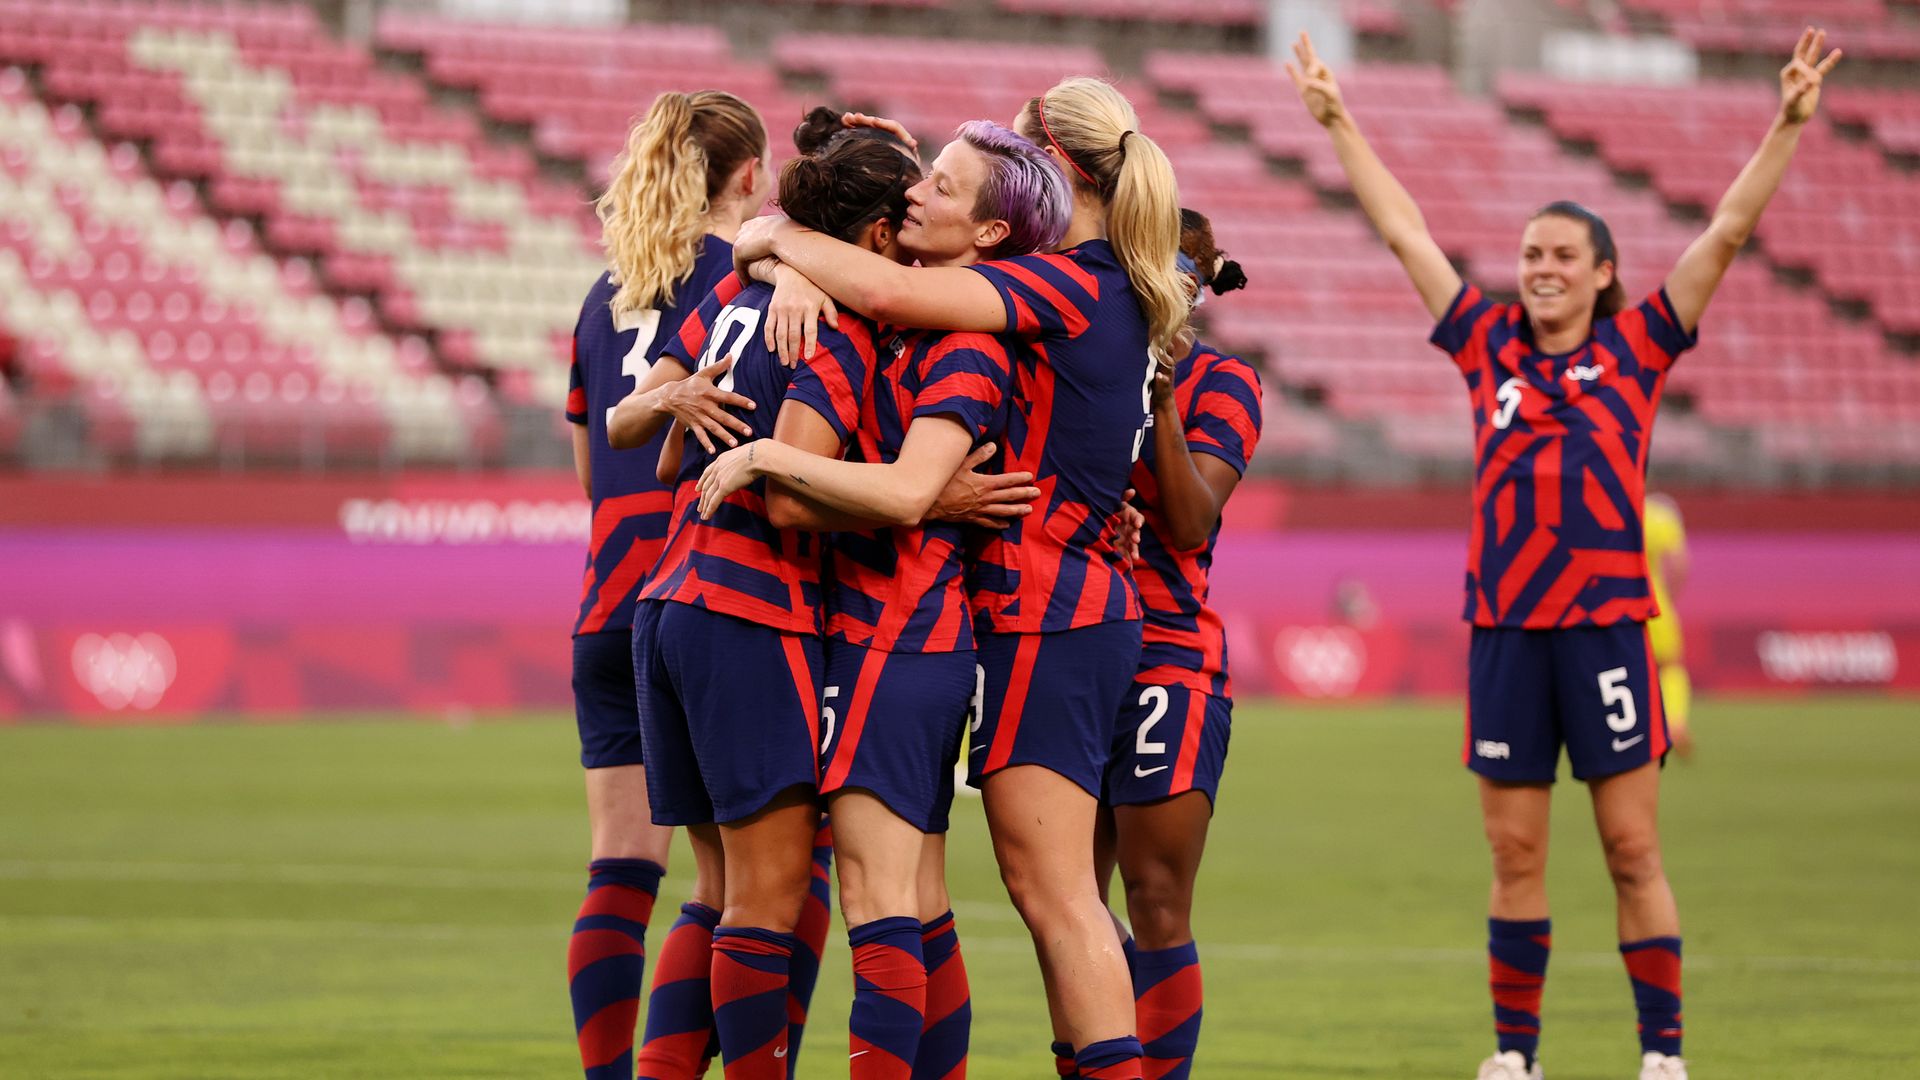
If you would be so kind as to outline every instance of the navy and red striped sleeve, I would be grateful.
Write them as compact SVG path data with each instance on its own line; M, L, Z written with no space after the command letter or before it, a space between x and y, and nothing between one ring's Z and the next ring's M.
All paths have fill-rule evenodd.
M1090 317L1100 296L1098 279L1068 256L1034 254L987 262L967 267L985 277L999 293L1007 311L1007 330L1027 339L1077 337L1091 326Z
M786 393L786 398L807 404L827 420L843 444L850 440L857 427L874 358L871 332L863 325L851 319L842 321L847 330L834 331L822 326L817 348L796 367Z
M1614 316L1614 325L1643 369L1665 372L1681 354L1698 342L1698 328L1691 332L1685 330L1664 286L1630 309Z
M1487 299L1477 286L1464 284L1430 335L1429 342L1449 354L1463 371L1477 366L1476 353L1471 347L1489 325L1500 317L1502 307Z
M671 357L690 372L696 370L709 334L723 309L743 290L744 285L736 274L727 274L684 321L659 354L662 358Z
M1188 448L1191 452L1208 454L1226 462L1239 474L1244 475L1262 431L1262 392L1258 374L1249 364L1235 356L1211 356L1196 385L1186 427Z
M565 419L573 424L585 425L589 423L587 394L579 357L579 343L577 330L572 345L572 356L570 364L569 387L565 408Z
M919 389L914 398L912 417L944 416L966 427L977 445L999 426L999 417L1012 382L1011 361L1004 345L992 335L968 333L949 334L926 352L916 373Z

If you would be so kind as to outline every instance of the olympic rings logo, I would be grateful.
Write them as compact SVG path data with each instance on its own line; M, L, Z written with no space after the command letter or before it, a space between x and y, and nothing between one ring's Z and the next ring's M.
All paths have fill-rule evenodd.
M116 711L129 708L147 710L156 706L177 677L177 663L174 650L164 637L150 632L133 635L116 632L105 636L93 633L84 634L75 641L71 657L76 680L107 709Z
M1360 634L1352 628L1343 626L1317 626L1313 627L1286 627L1279 632L1274 643L1275 658L1287 677L1302 693L1314 698L1341 698L1351 694L1364 674L1366 666L1366 649Z

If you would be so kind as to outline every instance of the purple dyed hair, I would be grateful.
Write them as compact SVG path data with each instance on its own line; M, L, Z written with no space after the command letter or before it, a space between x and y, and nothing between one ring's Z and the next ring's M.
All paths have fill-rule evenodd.
M1006 220L1010 234L993 252L995 258L1053 250L1065 234L1072 216L1072 199L1069 184L1052 159L1034 143L1009 128L983 119L960 124L954 135L987 157L988 174L978 193L972 214L974 220Z

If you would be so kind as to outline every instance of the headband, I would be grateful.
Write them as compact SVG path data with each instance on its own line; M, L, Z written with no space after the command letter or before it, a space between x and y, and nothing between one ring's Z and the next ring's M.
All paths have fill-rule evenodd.
M1054 136L1047 123L1044 110L1044 94L1034 100L1036 100L1038 118L1050 144L1089 185L1097 189L1100 187L1099 183L1089 174L1067 153Z

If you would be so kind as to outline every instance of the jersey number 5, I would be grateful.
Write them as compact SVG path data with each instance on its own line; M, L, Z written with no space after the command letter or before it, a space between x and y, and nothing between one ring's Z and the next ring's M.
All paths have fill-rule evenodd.
M1492 417L1492 422L1495 428L1504 430L1509 427L1515 414L1522 402L1522 391L1526 384L1526 379L1519 377L1510 377L1501 385L1496 394L1499 405Z
M647 354L655 338L661 314L657 308L646 308L626 313L619 321L628 325L616 325L616 329L622 332L633 330L637 331L633 345L622 359L621 374L623 378L632 378L635 385L631 388L623 388L617 399L638 386L652 366ZM610 424L615 407L609 407L606 411L605 422Z

